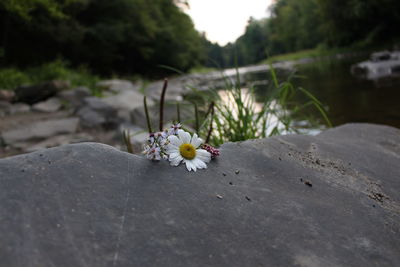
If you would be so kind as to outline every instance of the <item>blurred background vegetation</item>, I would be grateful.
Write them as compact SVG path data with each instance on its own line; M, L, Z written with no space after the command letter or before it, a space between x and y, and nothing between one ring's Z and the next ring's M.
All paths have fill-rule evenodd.
M67 68L78 70L75 79L82 80L84 84L93 82L96 76L114 76L158 78L169 73L169 69L158 67L163 64L185 72L204 67L219 67L223 68L258 63L270 56L302 50L310 51L303 55L310 55L331 49L354 47L367 47L390 43L399 40L397 34L400 23L400 0L277 0L270 8L271 17L259 20L250 18L245 33L233 43L222 46L208 41L205 35L196 31L190 18L183 10L188 7L186 1L162 0L1 0L0 5L0 47L1 87L10 88L21 82L34 82L38 79L53 78L73 71ZM94 76L89 78L91 72Z
M398 33L398 26L400 22L400 0L384 0L380 1L372 0L278 0L270 7L271 17L259 20L249 19L245 33L234 42L223 47L206 41L207 52L211 60L207 61L206 66L212 66L216 62L223 67L231 67L236 65L235 58L238 65L245 65L257 63L263 60L268 56L291 53L297 51L308 50L302 53L300 57L311 56L318 54L327 54L328 50L332 50L332 53L337 53L341 48L352 49L358 49L373 48L397 42L400 40Z
M0 22L1 66L25 69L42 65L52 61L56 58L61 58L74 68L83 65L94 73L101 75L119 74L124 75L138 74L154 76L166 71L157 67L157 65L168 65L186 71L192 67L199 64L204 56L200 35L195 30L191 19L178 8L176 1L156 0L53 0L2 0L0 4Z

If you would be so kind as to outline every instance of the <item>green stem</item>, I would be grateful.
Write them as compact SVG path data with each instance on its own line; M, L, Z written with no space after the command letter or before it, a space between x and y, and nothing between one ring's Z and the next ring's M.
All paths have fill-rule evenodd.
M160 111L159 130L162 131L163 131L163 115L164 109L165 95L168 84L168 80L169 79L165 78L161 96L160 101Z
M194 104L195 112L195 130L198 135L199 132L199 122L198 107L196 103Z
M178 101L177 104L177 122L180 123L181 122L180 113L180 105Z
M129 130L125 130L122 132L123 138L123 140L126 146L128 152L132 154L133 154L133 148L130 138L130 134Z
M147 125L149 133L150 133L154 132L152 131L150 119L148 109L146 96L145 95L143 100L144 104L144 108L146 117Z
M211 102L210 109L211 109L210 113L211 111L211 116L209 129L205 143L209 143L213 129L213 125L214 111L214 102Z

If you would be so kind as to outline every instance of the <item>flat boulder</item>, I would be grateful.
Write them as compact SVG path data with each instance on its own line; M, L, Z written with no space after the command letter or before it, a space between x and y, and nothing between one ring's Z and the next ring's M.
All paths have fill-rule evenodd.
M88 128L93 128L102 129L100 128L108 129L115 128L118 124L119 121L117 115L119 111L105 102L101 99L97 97L91 96L93 97L85 97L83 100L83 105L77 110L76 114L80 117L82 126Z
M316 136L291 135L226 144L221 147L221 156L209 164L206 170L187 172L184 166L172 167L166 162L151 162L139 156L119 151L107 145L92 143L68 145L0 160L0 248L1 266L266 266L400 266L400 130L391 127L365 124L350 124L328 130Z
M8 103L10 102L0 100L0 117L2 117L9 113L9 111L11 107L11 103Z
M76 132L79 124L79 118L65 118L63 119L54 119L42 121L35 122L26 125L22 125L18 128L5 131L1 134L2 139L3 139L5 144L10 145L17 143L29 141L34 140L42 140L56 135L63 134L68 134Z
M11 105L8 111L8 114L11 115L26 113L30 112L31 110L31 106L27 104L23 103L15 103Z
M0 101L2 101L11 102L15 96L15 93L12 91L8 90L4 90L0 89Z
M137 107L130 111L130 122L141 127L147 129L147 123L145 111L143 106ZM181 101L180 108L180 118L182 122L186 125L193 123L193 119L195 116L194 105L190 103L184 103L183 105ZM163 116L164 126L169 128L168 122L177 121L177 107L175 103L165 103L164 107ZM151 106L148 104L148 110L151 124L153 129L158 130L159 126L159 122L160 114L159 110L160 108L158 103Z
M144 96L140 93L136 91L130 90L132 91L124 91L120 93L102 98L104 102L118 111L118 116L122 119L126 121L130 120L130 111L136 108L140 108L143 109L143 100ZM150 98L147 103L152 106L153 102Z
M186 86L186 85L183 78L173 78L168 80L168 85L167 90L165 95L165 99L168 101L178 101L182 100L182 95L186 92L190 91ZM159 101L162 91L164 83L164 80L159 80L161 81L156 81L149 84L147 86L145 89L146 95L147 95L154 100Z
M91 93L89 88L82 86L69 90L65 90L59 93L58 96L61 100L66 101L74 108L76 108L83 105L84 101L85 98L91 96Z
M51 97L45 101L39 102L35 104L32 106L32 110L40 112L48 113L55 112L61 109L62 108L62 104L59 98L55 97Z
M137 85L132 83L131 81L118 79L112 79L110 80L104 80L97 83L96 86L104 90L107 90L112 91L118 93L126 91L138 91L140 87Z
M25 103L30 104L34 104L38 102L43 101L55 95L63 90L70 88L70 81L54 80L50 81L45 82L35 85L24 85L20 86L15 89L15 97L16 101Z
M32 152L62 145L77 143L93 141L94 138L88 134L84 133L75 133L71 134L64 134L51 137L37 143L30 144L22 148L27 152Z

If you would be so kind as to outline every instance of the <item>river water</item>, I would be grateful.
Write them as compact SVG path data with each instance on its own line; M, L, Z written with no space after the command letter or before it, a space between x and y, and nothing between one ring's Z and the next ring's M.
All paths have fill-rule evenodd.
M311 63L295 65L296 76L302 76L293 78L292 83L296 86L300 86L306 89L319 99L327 109L329 118L334 127L346 123L357 122L383 124L400 128L400 78L384 78L377 80L368 80L353 76L350 71L351 65L361 61L366 60L368 56L361 57L349 57L340 59L336 58L325 58ZM268 71L259 71L249 72L244 76L246 80L255 82L257 95L261 99L264 94L268 93L268 87L264 81L268 81L270 78ZM279 71L281 80L287 78L289 71ZM302 97L296 97L295 100L299 104L303 103L307 100ZM322 120L318 120L321 130L327 124ZM317 117L317 112L309 110Z

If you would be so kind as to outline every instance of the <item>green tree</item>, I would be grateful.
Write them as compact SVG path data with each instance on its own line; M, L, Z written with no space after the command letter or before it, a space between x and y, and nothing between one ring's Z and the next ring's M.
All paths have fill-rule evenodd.
M115 73L129 74L138 73L149 75L166 72L157 65L166 65L183 70L187 70L201 61L202 55L201 37L199 33L195 31L192 21L177 5L182 5L184 1L162 0L149 1L145 0L26 0L18 1L6 0L0 3L0 16L8 18L0 23L0 29L2 33L0 37L4 52L3 65L15 65L21 67L26 67L51 61L58 57L62 57L75 65L85 64L98 73L106 74Z

